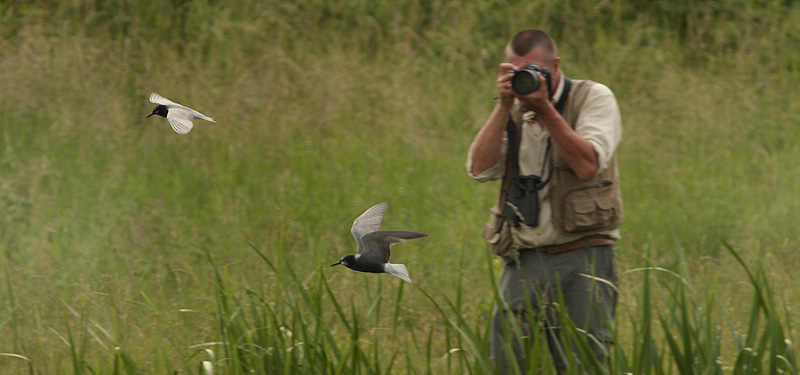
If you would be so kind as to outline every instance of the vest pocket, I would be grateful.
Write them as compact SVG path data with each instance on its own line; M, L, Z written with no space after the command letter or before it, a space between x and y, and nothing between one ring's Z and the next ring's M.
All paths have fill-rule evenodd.
M619 219L618 205L615 198L611 181L604 181L598 184L582 188L568 192L565 198L565 211L564 230L568 233L577 233L592 230L612 227Z
M508 263L512 259L513 239L511 232L509 220L503 218L502 214L502 210L495 206L490 209L491 213L489 222L487 222L481 232L481 237L486 240L492 253L501 257Z

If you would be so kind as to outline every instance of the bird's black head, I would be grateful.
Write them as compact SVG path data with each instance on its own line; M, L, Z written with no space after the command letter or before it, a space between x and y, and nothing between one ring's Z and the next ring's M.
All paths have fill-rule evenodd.
M153 110L151 114L146 117L148 118L153 115L158 115L166 118L167 116L168 110L166 106L167 105L157 105Z
M342 257L338 262L331 265L331 267L335 266L340 264L349 267L353 267L351 266L355 264L355 256L353 255L349 255Z

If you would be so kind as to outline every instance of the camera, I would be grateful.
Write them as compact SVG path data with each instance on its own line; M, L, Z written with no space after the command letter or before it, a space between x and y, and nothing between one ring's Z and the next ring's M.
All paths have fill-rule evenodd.
M549 71L540 65L534 63L525 68L513 71L510 72L513 73L511 81L512 90L519 95L527 95L536 91L539 89L541 82L536 72L540 73L545 78L549 95L551 88L551 77Z

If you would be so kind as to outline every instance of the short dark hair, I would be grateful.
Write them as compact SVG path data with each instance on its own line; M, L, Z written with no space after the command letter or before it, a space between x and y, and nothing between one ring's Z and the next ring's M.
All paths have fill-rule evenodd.
M518 56L523 56L527 54L536 47L543 47L551 55L550 59L552 60L557 57L557 49L554 41L546 32L538 29L526 29L517 33L511 40L508 45L512 52Z

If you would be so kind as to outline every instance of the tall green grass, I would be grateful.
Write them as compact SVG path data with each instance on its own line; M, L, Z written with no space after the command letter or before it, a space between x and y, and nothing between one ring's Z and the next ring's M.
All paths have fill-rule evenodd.
M336 291L321 268L306 278L300 278L291 264L280 265L253 246L266 271L279 279L267 289L258 290L236 281L227 266L217 266L210 252L207 259L213 266L216 332L214 341L196 344L186 350L183 366L177 366L186 373L242 374L257 373L282 374L388 374L400 371L417 374L493 374L493 365L487 355L491 321L486 310L484 320L467 321L461 301L464 285L460 283L454 300L440 297L417 286L406 292L404 282L389 293L385 293L382 279L365 279L363 285L343 295ZM562 310L562 347L569 348L574 344L582 360L571 355L568 348L563 351L568 364L568 374L669 374L673 373L690 374L797 374L797 362L786 314L778 310L770 280L760 263L753 270L729 244L724 244L749 278L751 288L742 294L751 300L747 323L739 326L714 296L703 297L694 290L690 275L653 267L630 270L624 278L630 281L639 280L644 287L636 298L640 302L627 319L617 321L615 339L607 364L595 361L589 344L594 339L575 327ZM98 322L83 319L68 306L82 326L79 339L69 330L66 337L58 336L70 347L72 370L74 374L95 373L134 374L144 371L123 347L109 348L107 367L86 363L85 350L92 337L101 344L104 338L113 340L110 333ZM405 293L422 293L439 314L431 317L442 323L425 328L401 324ZM528 347L530 367L545 372L554 372L542 332L534 332L533 347ZM27 362L31 373L39 373L27 357L5 352L2 356ZM520 333L521 327L510 319L508 329ZM735 346L726 352L723 337L731 339ZM434 335L443 336L445 346L433 339ZM620 331L632 332L631 336L623 339ZM493 270L487 278L494 279Z
M282 281L273 285L274 289L260 292L234 283L226 270L217 268L215 275L218 333L219 341L201 344L195 357L206 358L215 373L228 374L264 373L277 374L387 374L397 372L427 374L493 374L495 369L487 354L491 322L487 310L478 321L467 321L460 299L465 287L461 282L454 299L439 297L421 287L413 287L407 292L403 283L391 293L384 293L383 279L371 280L345 294L336 292L324 272L317 272L302 280L289 263L282 268L258 249L254 248L267 269ZM730 313L714 295L703 296L694 289L691 275L654 267L630 270L625 280L642 282L641 294L635 296L640 303L627 319L618 321L616 331L633 333L630 337L617 333L606 363L597 362L589 345L593 338L574 326L562 309L562 354L568 362L568 374L724 374L794 374L798 372L795 349L789 330L790 320L784 312L776 311L778 304L762 263L753 270L729 244L723 243L750 279L750 289L741 295L751 301L746 324L740 325L732 321ZM406 293L421 293L436 309L438 316L430 317L442 323L426 328L400 325ZM534 338L527 342L528 364L535 371L554 372L543 332L534 332ZM521 335L521 326L511 318L505 328ZM725 340L732 340L734 347L726 350ZM572 346L581 356L572 356ZM443 340L433 340L434 335L442 336ZM497 303L503 303L495 293Z
M794 349L779 342L794 335L797 248L798 134L799 105L791 94L797 86L800 58L796 49L800 12L794 2L706 1L687 6L668 2L614 1L472 2L396 1L174 1L146 4L124 0L112 2L0 2L0 258L5 281L0 298L0 373L199 373L204 360L221 372L272 366L331 369L345 373L485 373L491 370L484 355L497 260L489 261L477 233L496 194L496 184L476 184L464 176L466 148L494 104L493 77L506 40L521 27L549 29L558 41L565 71L572 78L592 78L613 88L622 108L625 133L619 155L627 217L618 249L622 296L612 370L676 373L691 348L703 347L702 369L714 368L714 353L721 353L723 372L734 371L736 363L765 371L788 370ZM323 267L353 250L348 228L355 215L380 200L392 203L383 227L426 231L427 240L395 247L394 261L409 265L414 286ZM162 119L143 119L153 109L146 97L154 91L217 118L217 124L199 122L189 136L176 136ZM742 259L732 256L717 236L727 239ZM763 299L741 298L755 288ZM741 266L752 267L752 280Z

